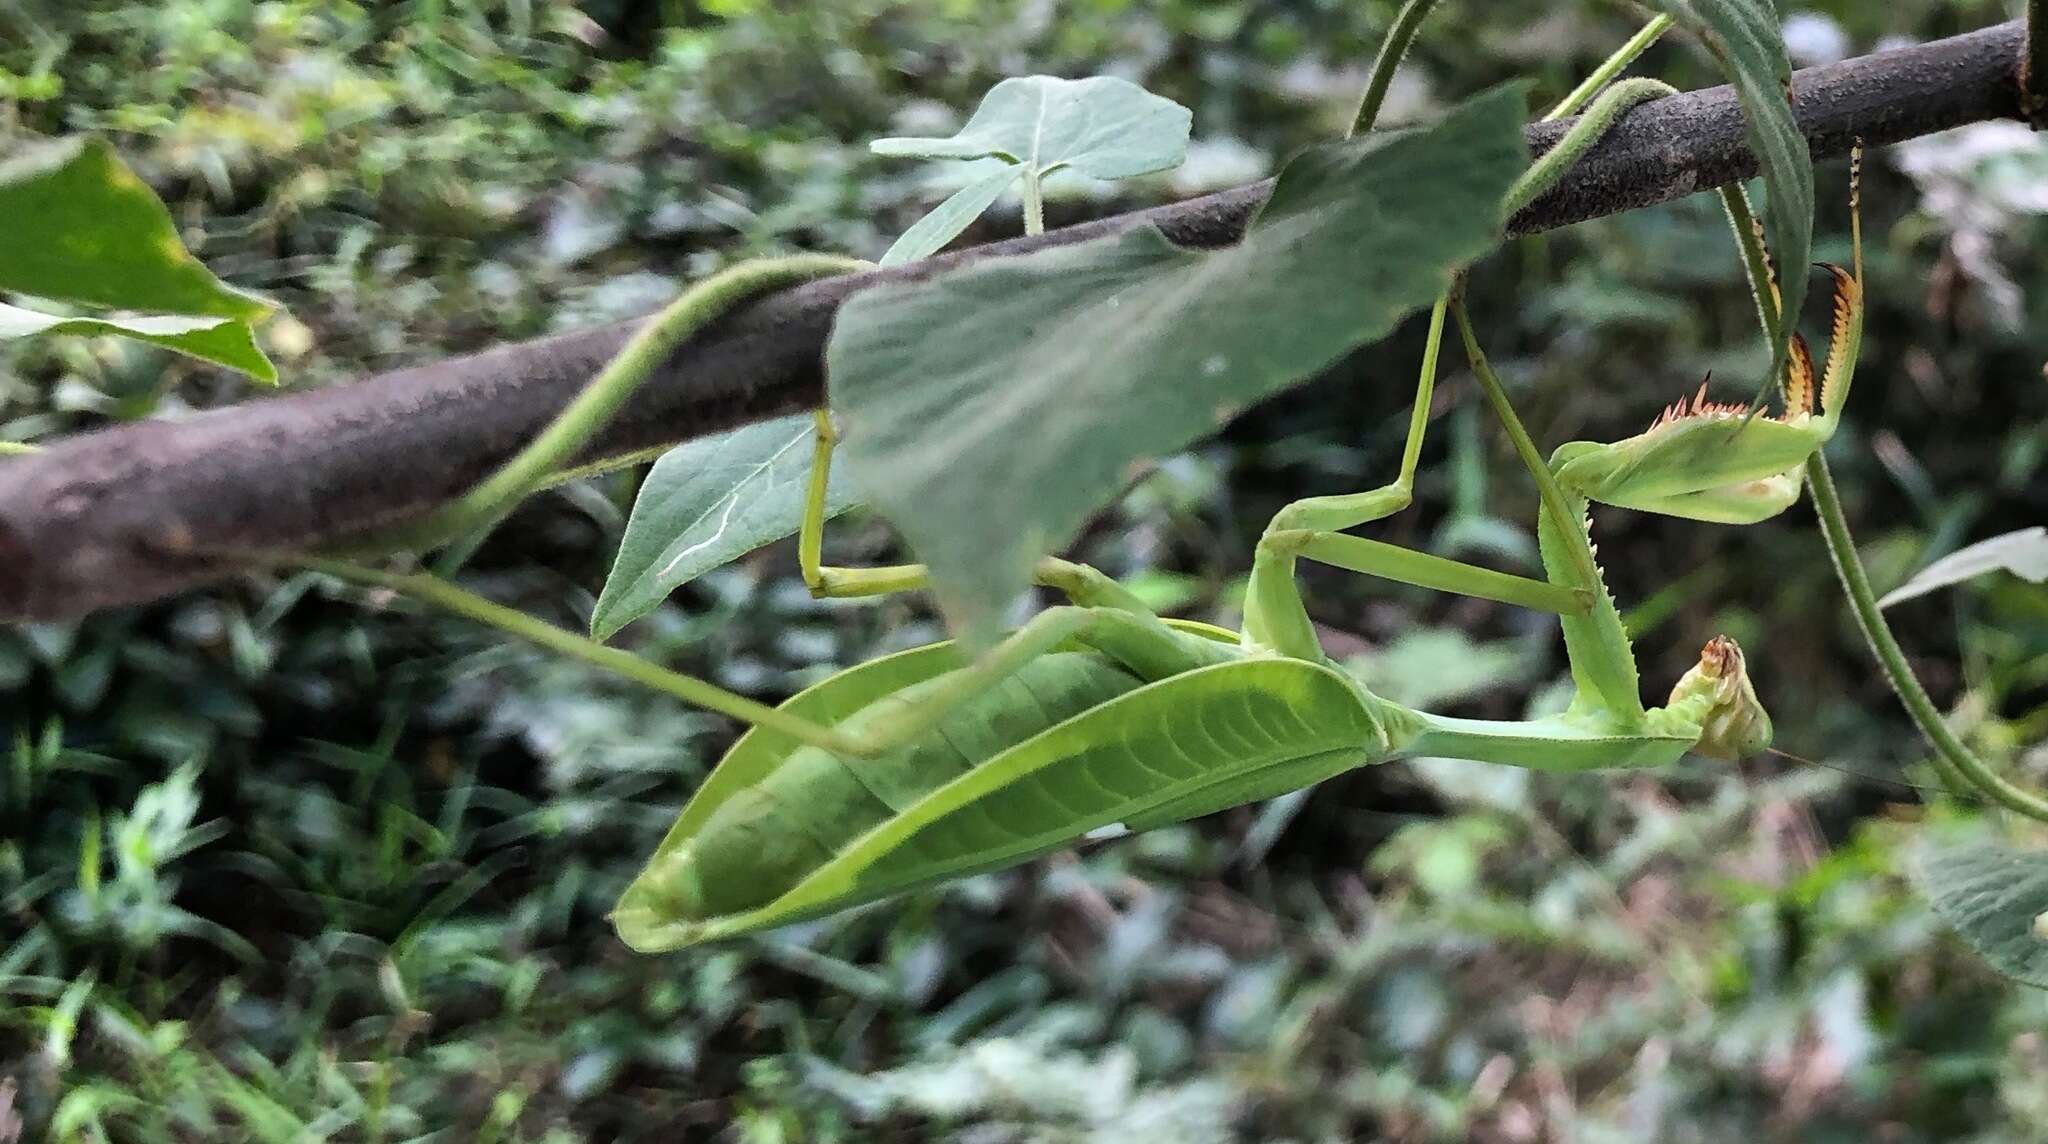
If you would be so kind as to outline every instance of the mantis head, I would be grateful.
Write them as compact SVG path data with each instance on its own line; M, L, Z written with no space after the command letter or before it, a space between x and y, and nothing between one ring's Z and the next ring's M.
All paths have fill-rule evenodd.
M1835 282L1833 334L1826 366L1816 386L1814 361L1803 339L1792 339L1783 386L1785 409L1779 416L1751 415L1747 406L1707 400L1704 381L1697 395L1668 407L1643 433L1613 443L1571 442L1559 447L1550 460L1559 485L1594 501L1706 522L1748 524L1773 517L1797 501L1804 462L1833 435L1850 386L1861 335L1861 287L1849 272L1829 264Z
M1642 433L1614 443L1570 442L1558 448L1550 462L1559 486L1597 502L1707 522L1745 524L1773 517L1797 501L1804 463L1834 434L1848 394L1860 347L1863 317L1858 166L1852 163L1851 198L1853 272L1832 264L1821 264L1834 281L1829 352L1816 384L1815 362L1804 340L1793 334L1782 380L1783 412L1777 416L1754 415L1748 406L1707 401L1704 381L1696 397L1670 406Z
M1670 694L1670 708L1683 708L1704 704L1705 711L1700 717L1701 735L1693 749L1702 755L1735 761L1761 752L1770 746L1773 735L1772 722L1757 696L1746 670L1745 658L1737 642L1726 636L1716 636L1703 647L1698 663L1679 680Z

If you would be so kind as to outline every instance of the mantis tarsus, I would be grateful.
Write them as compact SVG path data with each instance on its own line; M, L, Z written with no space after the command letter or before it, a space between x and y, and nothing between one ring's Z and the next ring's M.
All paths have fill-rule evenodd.
M1661 707L1644 707L1630 642L1594 558L1586 509L1594 501L1694 519L1746 523L1776 515L1797 498L1799 466L1832 434L1855 364L1861 321L1860 273L1836 270L1835 332L1818 387L1803 351L1787 370L1783 419L1745 418L1746 409L1693 402L1620 443L1571 442L1543 460L1485 359L1461 300L1447 295L1435 308L1399 477L1378 490L1298 501L1279 512L1257 545L1241 633L1159 618L1106 575L1053 557L1040 562L1035 579L1068 598L971 661L943 642L844 670L772 710L646 664L642 681L754 723L692 799L612 916L621 936L638 950L666 949L794 922L1106 835L1143 830L1307 786L1355 767L1419 753L1561 771L1666 765L1688 751L1735 759L1767 748L1772 729L1733 640L1713 638ZM1575 694L1566 712L1532 721L1467 720L1413 710L1372 694L1321 652L1293 576L1301 558L1397 581L1551 612L1561 620ZM1537 526L1545 577L1519 577L1348 534L1407 507L1447 318L1454 320L1475 376L1542 497ZM922 568L832 569L821 564L825 479L835 438L823 411L798 550L805 581L820 596L867 596L924 587ZM595 661L600 656L443 583L332 569L406 589ZM682 328L779 281L834 271L815 259L782 273L766 267L671 308ZM1612 89L1532 175L1556 173L1644 89ZM545 462L526 463L474 508L485 517L508 495L528 490L581 444L576 432L550 433ZM632 369L604 374L630 388ZM615 408L617 394L580 404ZM1540 176L1509 197L1535 194Z

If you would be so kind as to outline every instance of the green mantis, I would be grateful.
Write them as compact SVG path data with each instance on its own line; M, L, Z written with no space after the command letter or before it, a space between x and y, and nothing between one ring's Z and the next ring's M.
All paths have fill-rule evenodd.
M1664 766L1688 751L1732 760L1767 748L1772 727L1733 640L1713 638L1661 707L1643 707L1630 642L1595 562L1585 510L1594 501L1695 519L1752 522L1789 506L1798 465L1831 435L1854 368L1861 319L1860 276L1836 270L1835 329L1814 415L1812 366L1802 347L1786 377L1787 413L1776 420L1697 400L1624 442L1570 442L1542 462L1484 357L1460 301L1439 304L1399 479L1380 490L1294 502L1277 514L1257 549L1241 633L1156 617L1100 572L1050 558L1035 579L1068 597L970 664L949 644L933 644L847 670L790 699L779 711L857 742L853 752L806 744L783 730L758 726L740 740L689 804L612 916L623 939L642 951L672 948L803 920L962 875L1004 866L1083 840L1148 829L1310 785L1349 769L1416 753L1563 771ZM1317 644L1292 573L1300 557L1398 581L1559 614L1576 693L1563 714L1523 722L1461 719L1409 709L1373 694L1334 665ZM1347 534L1406 506L1447 312L1455 317L1473 370L1543 497L1538 529L1546 577L1528 580ZM922 587L922 568L832 569L819 563L824 481L834 439L828 416L820 414L810 502L798 548L805 579L819 595L870 595Z
M1660 707L1645 707L1630 641L1594 556L1587 507L1596 502L1700 520L1750 523L1779 513L1797 497L1799 466L1831 436L1848 392L1861 332L1859 272L1836 271L1835 331L1819 383L1803 346L1790 354L1783 418L1760 418L1698 399L1623 442L1569 442L1544 460L1492 371L1455 289L1436 303L1398 477L1381 489L1297 501L1278 512L1256 548L1240 632L1161 618L1102 572L1053 557L1039 561L1033 579L1066 599L972 657L951 642L929 645L844 670L773 709L531 620L429 577L393 577L332 564L329 571L398 588L753 724L696 793L612 914L622 939L643 952L675 948L800 921L1091 840L1152 828L1312 785L1353 768L1420 753L1557 771L1664 766L1689 751L1732 760L1768 747L1772 727L1733 640L1712 638ZM1558 615L1575 693L1563 713L1520 721L1460 719L1408 708L1372 693L1322 652L1295 580L1299 560ZM1352 535L1409 505L1442 343L1452 319L1475 377L1538 492L1542 579L1512 575ZM707 282L664 311L537 441L426 531L466 532L559 471L674 343L756 293L851 268L848 261L810 258L745 266ZM797 546L804 582L819 596L871 596L929 587L924 567L832 568L821 561L835 423L821 410ZM1502 217L1539 194L1631 105L1669 90L1650 80L1618 82L1505 195Z

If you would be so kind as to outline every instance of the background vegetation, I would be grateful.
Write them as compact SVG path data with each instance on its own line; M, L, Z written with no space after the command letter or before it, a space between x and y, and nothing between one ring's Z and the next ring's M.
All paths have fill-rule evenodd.
M1954 945L1902 881L1915 838L1974 830L1981 811L1921 792L1923 753L1858 642L1804 508L1741 531L1605 512L1601 552L1659 687L1717 630L1745 643L1787 749L1826 765L1688 766L1669 775L1561 778L1429 760L1379 767L1286 799L709 952L629 956L601 916L735 728L451 621L362 609L301 579L257 582L0 639L0 1134L107 1140L488 1139L1167 1139L2038 1140L2048 1119L2048 994L2003 983ZM799 248L875 255L958 175L868 156L868 138L948 130L1003 75L1119 73L1195 110L1192 159L1170 177L1055 194L1051 224L1246 181L1342 123L1393 3L872 0L805 6L730 0L0 3L0 138L100 130L163 192L211 268L290 307L265 333L289 385L310 386L647 310L719 264ZM1850 423L1832 448L1867 557L1885 582L1965 541L2048 519L2046 147L2007 124L1876 155L1866 190L1873 312ZM1745 378L1763 367L1736 259L1713 202L1703 197L1513 244L1475 275L1474 307L1540 441L1626 434L1710 370ZM1165 607L1228 623L1257 528L1287 498L1381 483L1394 469L1421 331L1415 323L1311 386L1247 413L1218 441L1169 462L1091 530L1082 552ZM784 544L698 583L623 638L666 662L765 698L939 630L921 602L812 602ZM1308 591L1325 632L1396 699L1509 716L1554 696L1564 667L1550 624L1513 611L1317 572ZM2048 592L2005 578L1902 606L1893 619L1974 747L2038 785L2048 772ZM1395 121L1517 73L1554 99L1639 22L1622 5L1453 0L1426 31L1389 108ZM22 439L134 417L173 417L252 396L228 375L127 342L54 340L0 350L0 438ZM1381 533L1402 542L1531 565L1534 501L1461 376L1443 385L1418 504ZM629 476L537 498L475 561L478 586L557 620L586 616L633 494ZM1807 63L2005 19L2002 3L1838 0L1797 13L1787 35ZM1823 256L1845 254L1846 172L1821 169ZM1641 65L1683 87L1715 82L1688 45L1672 40ZM832 542L845 561L886 557L887 531L850 517ZM968 237L1008 234L1002 212Z

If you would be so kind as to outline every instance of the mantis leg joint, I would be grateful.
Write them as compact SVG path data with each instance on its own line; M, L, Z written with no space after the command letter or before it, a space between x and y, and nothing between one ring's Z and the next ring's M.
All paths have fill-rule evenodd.
M1317 534L1314 529L1282 527L1268 527L1258 542L1258 548L1274 556L1285 557L1300 556ZM1275 525L1280 525L1280 521L1276 518Z

